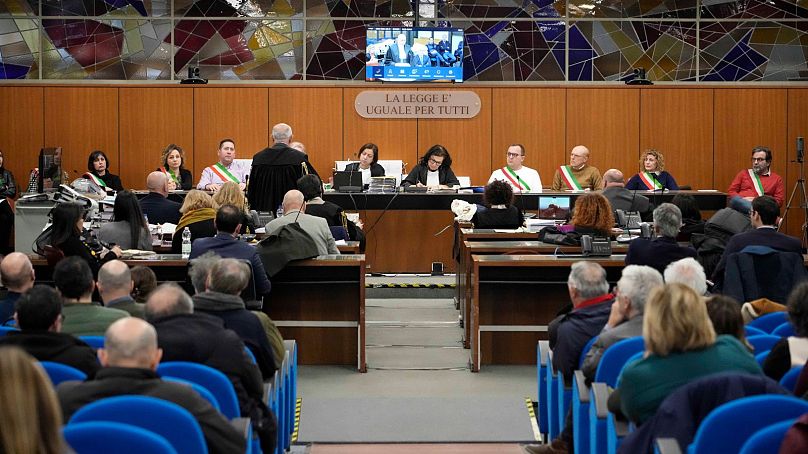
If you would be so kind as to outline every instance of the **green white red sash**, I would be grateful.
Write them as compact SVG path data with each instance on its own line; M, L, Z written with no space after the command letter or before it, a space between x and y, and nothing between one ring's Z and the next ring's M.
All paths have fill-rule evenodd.
M105 182L97 176L90 172L88 172L84 174L85 177L91 180L99 186L103 188L106 188L107 186Z
M652 190L662 189L661 183L653 176L652 176L650 172L639 172L639 176L642 182L646 185L647 189Z
M582 190L583 188L573 174L570 166L560 166L559 169L561 175L569 189L574 190Z
M748 172L752 181L755 190L758 196L764 195L764 191L762 183L758 174L752 169L748 169Z
M176 183L180 183L177 177L171 169L167 169L164 167L160 167L160 170Z
M531 189L527 183L513 170L507 166L501 169L501 171L514 187L518 188L521 191L530 191Z
M240 183L240 180L236 177L225 167L221 163L217 162L217 163L209 167L213 173L217 175L223 182L230 181L237 183Z

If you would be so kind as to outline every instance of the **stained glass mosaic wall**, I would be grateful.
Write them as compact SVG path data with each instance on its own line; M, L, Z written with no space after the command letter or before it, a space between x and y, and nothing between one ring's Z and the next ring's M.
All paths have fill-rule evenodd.
M176 80L185 77L189 66L199 67L203 78L223 80L363 80L365 59L365 31L368 26L447 26L464 28L466 34L463 52L464 79L470 81L617 81L632 77L634 68L645 68L649 79L657 81L786 81L808 77L808 0L783 1L659 0L626 1L606 0L85 0L0 0L0 79Z

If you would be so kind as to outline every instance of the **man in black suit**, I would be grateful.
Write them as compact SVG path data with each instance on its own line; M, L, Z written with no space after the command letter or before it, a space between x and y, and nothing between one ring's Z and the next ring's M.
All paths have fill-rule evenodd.
M402 33L397 36L396 42L390 45L385 56L385 64L405 63L409 63L412 56L411 46L407 44L407 38L406 34Z
M602 194L608 199L613 210L622 210L628 212L639 212L643 220L648 220L650 213L650 203L648 198L640 194L635 191L631 191L625 188L624 176L620 170L614 169L608 169L603 176L604 188Z
M657 237L653 239L639 238L635 239L631 242L625 257L625 265L646 265L654 268L662 274L669 263L688 257L696 258L696 250L689 247L679 245L676 240L680 228L682 224L682 217L680 209L671 203L663 203L653 211L654 227Z
M720 260L712 276L712 280L717 283L722 283L726 266L727 259L731 254L739 252L748 246L765 246L779 251L788 252L802 253L802 247L799 239L777 232L777 220L780 213L779 206L774 198L767 195L763 195L754 199L751 206L750 217L753 230L734 235L727 244Z
M182 204L167 199L168 193L168 181L166 176L163 172L155 171L148 174L146 185L150 193L140 200L140 205L143 212L148 218L150 224L156 224L169 223L176 224L179 222L180 216L179 210Z

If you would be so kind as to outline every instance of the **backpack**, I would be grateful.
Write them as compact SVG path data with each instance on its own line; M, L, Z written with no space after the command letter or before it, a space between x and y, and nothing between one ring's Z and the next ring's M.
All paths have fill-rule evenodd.
M691 243L697 251L697 260L703 267L708 277L712 275L722 255L729 240L733 235L747 231L751 229L751 222L749 217L731 208L723 208L715 213L704 225L704 234L694 233L691 238Z

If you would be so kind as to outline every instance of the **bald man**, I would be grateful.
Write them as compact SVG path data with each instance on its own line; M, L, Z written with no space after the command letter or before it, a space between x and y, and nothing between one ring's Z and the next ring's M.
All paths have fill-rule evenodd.
M139 318L144 318L144 304L135 302L131 295L132 290L134 286L129 266L123 262L118 260L114 260L104 264L99 270L97 282L97 286L101 299L105 306L126 311L132 316Z
M555 191L564 190L597 190L602 188L602 182L599 170L596 168L587 164L589 158L590 152L588 148L582 145L574 146L570 153L570 164L566 166L561 166L556 170L551 188Z
M167 199L169 191L168 184L168 180L165 174L159 171L154 171L149 174L146 181L146 186L149 191L147 195L140 200L140 205L145 216L147 216L150 224L160 224L167 223L177 224L180 218L180 214L179 210L182 204Z
M268 235L275 234L285 225L293 223L298 223L305 232L308 233L316 245L319 255L336 254L340 254L329 228L326 220L322 218L306 214L303 194L297 190L290 190L285 195L283 199L283 216L273 220L268 223L265 228Z
M104 398L121 395L140 395L158 398L175 403L189 411L199 423L210 453L232 453L245 451L246 441L224 417L188 385L161 380L156 370L163 353L157 346L157 336L154 327L140 319L129 317L115 322L106 330L104 348L98 350L98 357L103 367L96 375L94 379L83 382L72 381L63 383L56 389L66 421L78 410L85 405Z
M619 169L609 169L604 173L603 180L604 188L602 193L609 201L613 210L621 210L627 212L639 212L643 220L650 220L651 215L650 208L650 202L648 198L640 194L635 191L631 191L625 188L624 175Z
M13 317L15 310L15 305L21 294L33 287L35 279L35 273L32 265L29 259L26 255L19 252L13 252L6 256L0 263L0 278L3 284L8 290L7 297L0 301L0 324L4 323Z
M290 125L283 123L278 123L272 129L273 146L264 149L253 156L252 167L249 181L248 198L251 208L260 211L269 211L274 213L282 202L282 198L287 191L297 188L296 182L301 176L309 174L317 174L304 151L299 151L291 147L293 134Z

